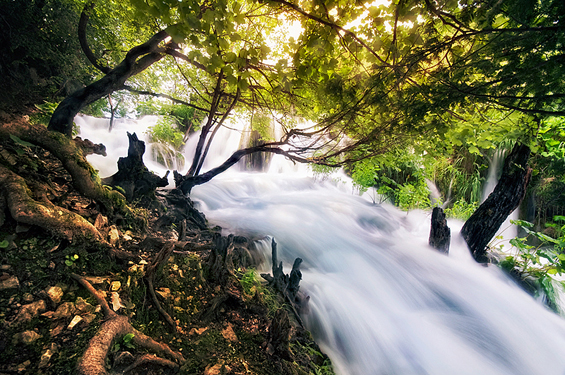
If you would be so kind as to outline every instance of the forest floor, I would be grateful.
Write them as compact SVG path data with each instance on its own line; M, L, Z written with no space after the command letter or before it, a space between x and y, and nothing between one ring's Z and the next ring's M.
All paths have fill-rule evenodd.
M174 215L179 209L168 191L158 192L152 204L144 208L131 205L138 220L107 214L94 200L85 197L75 190L71 178L59 160L42 148L15 137L0 140L0 166L24 178L31 196L38 201L45 200L81 216L97 228L114 252L94 243L64 239L40 226L24 224L13 219L4 201L0 205L0 374L75 374L80 363L84 363L112 317L124 317L133 329L113 336L108 351L102 355L103 370L109 373L140 374L333 374L331 363L299 322L295 310L287 303L284 294L261 281L255 270L262 260L253 245L252 239L236 236L222 236L220 227L210 228L203 215L194 212L179 222ZM149 351L139 341L143 334L166 346L179 355L162 361L148 355Z

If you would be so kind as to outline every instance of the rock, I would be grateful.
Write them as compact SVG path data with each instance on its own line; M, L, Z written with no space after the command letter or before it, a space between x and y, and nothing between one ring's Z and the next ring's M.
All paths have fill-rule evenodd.
M205 369L204 374L205 375L217 375L229 373L231 372L231 368L230 367L223 364L218 363L213 366L209 366Z
M117 244L120 238L120 233L116 226L112 226L108 234L108 240L111 245L114 246Z
M7 264L2 264L4 265L0 265L0 271L10 271L11 269L11 265Z
M14 335L12 341L14 345L21 343L27 345L28 345L34 342L42 336L36 332L32 330L28 330L28 331L21 332Z
M238 341L238 339L233 329L231 324L227 324L229 325L221 332L223 337L227 340L229 341L236 342Z
M79 315L75 315L74 317L67 327L68 330L72 330L75 326L83 320L83 318Z
M22 300L27 303L29 303L33 302L34 298L32 294L28 293L24 293Z
M46 304L44 300L38 300L38 301L22 306L15 319L12 323L12 325L18 325L29 321L40 314L46 311Z
M162 287L157 290L154 291L166 300L171 299L172 297L171 292L169 288Z
M55 305L59 304L64 293L61 287L57 286L54 286L46 288L45 292L46 292L49 298Z
M110 291L113 292L117 292L121 287L121 282L119 281L112 281L111 285L110 286Z
M12 276L0 282L0 290L15 289L19 288L19 281L17 277L16 276Z
M71 302L64 302L58 307L53 315L54 320L55 319L69 318L75 311L76 310L74 304Z
M29 360L28 360L17 366L17 371L21 373L25 372L27 368L27 367L31 365L31 361Z
M76 301L75 302L75 307L78 313L81 314L86 314L94 312L95 308L94 306L87 302L81 297L77 297Z
M102 215L99 213L96 218L95 221L94 226L98 229L100 229L108 225L108 221L107 217Z
M55 343L51 343L51 344L47 350L41 355L40 360L38 367L41 368L46 368L49 363L51 357L57 352L59 348L57 344Z
M82 316L84 321L88 324L89 324L97 318L96 314L92 313L90 313Z

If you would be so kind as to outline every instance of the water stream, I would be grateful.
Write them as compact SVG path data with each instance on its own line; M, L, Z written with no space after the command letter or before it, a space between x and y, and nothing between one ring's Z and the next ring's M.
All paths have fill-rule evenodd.
M339 374L369 375L489 375L565 375L565 321L551 312L520 289L495 267L483 267L473 261L461 240L455 235L449 256L440 254L428 247L429 213L417 211L406 213L387 205L377 205L354 194L345 177L340 175L321 181L309 176L306 168L292 165L275 155L269 173L242 172L235 168L192 190L192 198L198 202L210 223L220 225L228 232L260 238L266 235L276 238L287 273L295 257L304 259L302 288L310 297L310 312L305 318L305 322L323 348L330 356ZM105 143L117 137L118 131L113 129L112 135L90 130L97 127L94 120L82 117L80 126L83 136L95 142ZM90 160L104 177L114 160L97 158ZM226 136L215 152L229 153L238 144ZM256 242L270 257L269 239ZM163 171L147 160L148 166L162 175ZM125 151L118 156L127 155L127 139L124 134ZM457 223L450 223L453 233L457 233Z

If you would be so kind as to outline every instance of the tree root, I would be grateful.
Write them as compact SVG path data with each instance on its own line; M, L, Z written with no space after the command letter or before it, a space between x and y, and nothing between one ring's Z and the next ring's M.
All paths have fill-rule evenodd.
M97 333L91 340L83 356L80 360L78 366L78 373L82 375L104 375L108 374L105 366L106 358L115 340L119 337L130 333L134 335L132 342L139 346L168 357L180 364L184 362L184 357L179 353L174 351L167 345L156 341L140 332L131 326L127 317L115 313L109 306L107 302L90 283L80 276L75 274L70 275L90 292L100 305L105 316L106 321L101 326ZM152 359L152 362L163 364L170 366L173 362L161 359ZM138 367L141 363L136 362L132 366ZM147 363L148 357L141 361ZM129 371L134 368L129 368Z
M102 205L108 212L112 213L116 208L122 215L131 215L131 212L127 205L124 197L116 191L108 190L101 185L96 172L90 165L85 158L82 149L77 144L60 133L48 131L43 125L32 125L23 120L5 123L0 126L0 137L7 139L10 135L14 135L25 141L29 142L44 148L60 160L63 166L72 177L73 185L77 191L86 197L93 199Z
M145 276L145 279L148 285L148 288L154 304L157 309L161 315L173 330L177 331L177 326L172 318L162 307L156 295L154 288L154 282L155 276L158 270L166 263L173 251L175 247L175 242L170 242L165 244L161 251L157 254L155 258L152 262L147 268Z
M71 241L75 239L104 241L103 237L100 233L94 226L81 216L65 209L54 205L47 200L39 202L31 198L29 189L24 179L6 168L0 165L0 190L5 198L7 206L13 219L20 223L35 225L42 227L59 237L67 239Z

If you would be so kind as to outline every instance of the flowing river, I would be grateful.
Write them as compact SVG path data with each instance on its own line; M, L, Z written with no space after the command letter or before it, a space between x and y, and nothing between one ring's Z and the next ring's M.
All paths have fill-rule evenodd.
M430 213L416 211L407 213L385 204L375 204L353 193L347 178L338 174L326 180L309 176L306 166L294 166L275 155L268 173L241 172L235 168L194 189L190 197L197 202L211 224L222 226L226 232L257 238L273 236L279 246L279 255L288 273L295 257L303 258L301 290L310 296L310 313L303 318L307 327L332 360L338 374L373 375L539 375L565 375L565 321L523 291L494 266L484 268L473 261L461 239L454 235L449 256L438 253L427 245ZM107 129L108 122L80 116L76 120L81 129L81 137L106 144L109 150L108 159L95 156L89 159L104 177L115 172L117 157L127 155L126 130L142 135L141 127L153 124L155 119L149 118L140 123L119 121L109 135ZM230 153L238 144L234 137L227 135L211 149L210 167ZM256 241L264 249L266 258L270 260L270 239ZM161 176L165 171L146 157L146 165ZM450 223L453 233L458 233L457 223Z

